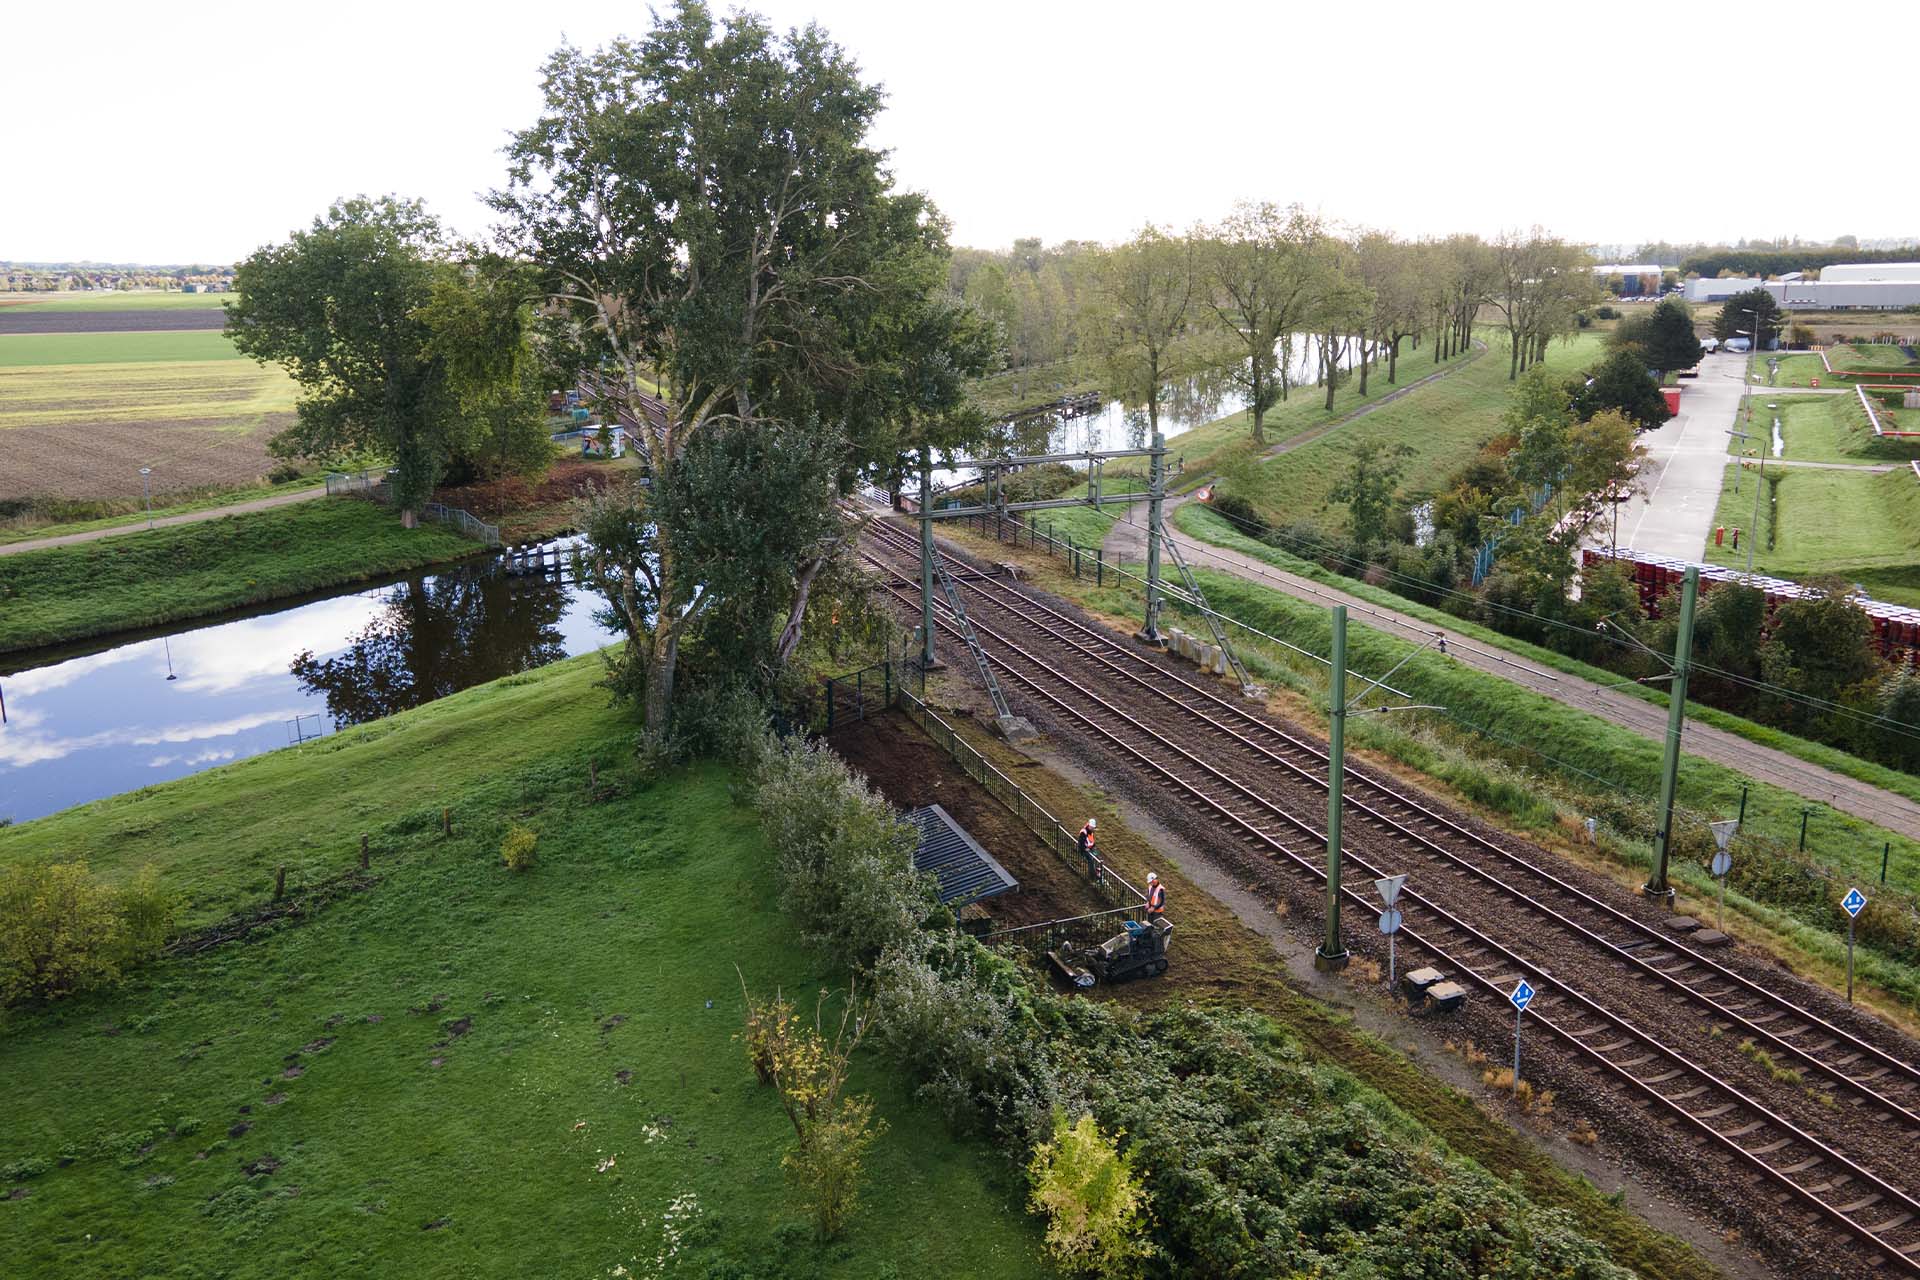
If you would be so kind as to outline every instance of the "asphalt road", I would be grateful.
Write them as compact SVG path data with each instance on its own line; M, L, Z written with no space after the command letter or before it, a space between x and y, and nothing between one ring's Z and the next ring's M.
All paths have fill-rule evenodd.
M1728 461L1729 430L1734 430L1744 388L1745 355L1716 353L1703 357L1698 378L1683 382L1680 413L1661 427L1642 434L1640 442L1647 452L1638 493L1620 508L1617 524L1619 545L1635 551L1699 562L1704 554ZM1612 540L1614 521L1602 521L1596 523L1590 542L1601 546Z

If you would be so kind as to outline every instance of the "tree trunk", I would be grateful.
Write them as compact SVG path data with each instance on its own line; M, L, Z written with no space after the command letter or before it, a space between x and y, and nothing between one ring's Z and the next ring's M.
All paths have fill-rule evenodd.
M804 561L798 575L794 600L776 646L776 662L783 667L789 662L801 639L802 625L814 580L827 562L826 556L813 556Z
M1335 335L1330 333L1325 336L1321 352L1322 374L1326 386L1325 407L1326 411L1331 412L1334 406L1338 369L1338 351L1335 345Z
M1359 379L1358 394L1363 400L1367 394L1370 359L1372 345L1371 340L1363 337L1359 342Z
M645 702L646 733L656 739L664 737L670 720L677 654L678 629L662 618L657 621L651 638Z
M1389 371L1388 376L1390 384L1397 384L1397 358L1401 340L1397 337L1389 346ZM1417 350L1417 334L1414 341Z
M1510 327L1510 368L1509 381L1516 380L1520 367L1521 344L1520 335Z
M403 528L412 530L418 526L418 518L416 510L411 507L403 507L400 512L400 521Z

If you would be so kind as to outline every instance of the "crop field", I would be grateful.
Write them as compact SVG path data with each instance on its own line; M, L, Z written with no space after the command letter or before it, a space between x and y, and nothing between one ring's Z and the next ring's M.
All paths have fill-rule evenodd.
M1757 572L1802 581L1830 574L1863 587L1874 599L1920 607L1920 479L1907 466L1888 472L1784 469L1778 484L1777 530L1772 547L1764 540L1770 531L1767 493L1760 494L1760 535L1753 566ZM1755 472L1748 470L1736 495L1732 467L1728 468L1714 524L1746 529L1753 524ZM1742 548L1708 546L1708 559L1744 569L1747 549L1744 532Z
M295 388L284 372L243 359L219 331L0 335L0 502L39 495L71 499L140 497L139 466L151 466L155 494L219 486L254 485L273 465L265 449L268 439L291 422Z
M156 291L37 293L0 293L0 311L15 308L44 312L83 312L143 309L219 310L223 302L235 299L237 294L187 294L175 291Z
M0 307L0 335L37 334L112 333L221 330L225 322L224 312L205 308L94 309L90 310L54 311L31 307Z

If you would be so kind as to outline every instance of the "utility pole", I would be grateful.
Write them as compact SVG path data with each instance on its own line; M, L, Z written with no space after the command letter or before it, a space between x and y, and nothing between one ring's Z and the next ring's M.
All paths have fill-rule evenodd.
M1143 627L1137 638L1156 645L1162 643L1157 624L1161 603L1160 583L1161 517L1165 481L1164 464L1164 435L1156 430L1152 438L1147 536L1147 577L1145 610Z
M939 666L934 647L933 594L933 546L931 500L931 450L930 445L923 447L920 468L921 595L922 613L922 643L920 661L923 670L935 669Z
M1645 886L1646 895L1671 900L1674 894L1668 883L1668 866L1673 834L1673 818L1685 709L1686 694L1698 584L1698 567L1689 567L1685 574L1670 692L1669 718L1662 771L1659 826L1656 835L1656 861L1653 874Z
M1316 968L1329 972L1344 969L1350 955L1344 946L1340 926L1341 832L1344 778L1344 727L1347 711L1346 686L1346 646L1347 612L1345 605L1336 605L1332 611L1331 689L1329 733L1329 789L1328 793L1325 937L1314 958Z

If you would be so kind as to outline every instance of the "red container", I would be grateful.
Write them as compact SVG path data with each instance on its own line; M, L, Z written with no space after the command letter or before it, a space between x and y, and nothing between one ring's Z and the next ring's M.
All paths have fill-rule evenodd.
M1665 399L1668 412L1670 416L1679 414L1682 389L1678 387L1662 388L1662 393Z

